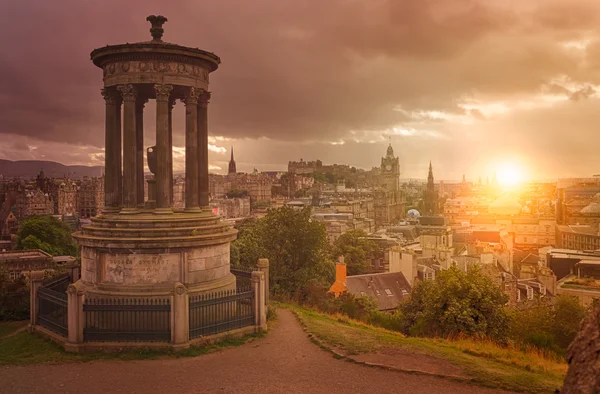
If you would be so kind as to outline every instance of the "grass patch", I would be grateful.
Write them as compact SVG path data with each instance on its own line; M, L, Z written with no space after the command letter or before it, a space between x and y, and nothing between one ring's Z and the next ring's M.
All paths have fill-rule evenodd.
M20 328L25 327L28 323L28 321L11 321L7 322L1 322L0 325L0 339L5 337L13 333Z
M343 350L350 355L365 353L373 353L385 348L404 350L411 353L421 353L448 361L459 368L477 384L484 386L531 393L547 393L561 387L568 365L563 361L531 349L525 351L512 347L501 347L492 342L467 339L451 340L407 337L399 333L355 321L340 315L327 315L296 307L291 307L297 312L309 331L329 346Z
M16 365L49 364L83 362L98 360L142 360L187 357L195 357L229 347L242 345L256 338L261 337L265 334L253 334L238 338L228 337L209 345L197 346L192 346L179 352L168 350L163 351L151 349L125 350L121 352L70 353L64 351L62 347L37 335L26 332L22 332L14 336L0 340L0 365Z

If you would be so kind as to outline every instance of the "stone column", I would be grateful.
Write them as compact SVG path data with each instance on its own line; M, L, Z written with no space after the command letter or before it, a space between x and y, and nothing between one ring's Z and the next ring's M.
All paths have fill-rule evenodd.
M138 213L137 206L137 151L136 132L136 106L137 92L135 87L131 83L126 85L119 85L117 88L121 94L124 102L123 109L123 205L122 214L133 214Z
M70 282L73 283L77 282L80 278L81 266L77 261L73 261L66 264L66 268L68 275L69 273Z
M39 306L38 298L37 294L39 289L42 284L44 277L44 271L30 271L29 277L30 281L30 319L29 330L32 332L37 324L38 320Z
M155 84L154 88L156 92L156 145L157 167L155 176L156 178L156 206L155 213L160 214L168 214L172 213L169 189L172 189L172 185L169 185L169 173L170 173L168 160L169 154L168 150L169 142L169 124L168 119L170 94L173 89L173 85L159 84Z
M259 271L253 271L251 275L251 280L252 286L254 293L255 298L254 303L255 327L257 332L261 332L267 329L266 313L265 298L265 288L264 273Z
M172 314L171 323L171 341L175 348L182 345L187 346L189 339L189 299L186 287L182 283L176 282L174 288L171 313Z
M68 312L68 339L64 349L69 352L79 352L79 345L83 343L83 333L85 322L83 307L85 294L81 288L82 287L81 282L77 282L68 286L67 290Z
M198 133L199 163L198 161L199 170L198 174L199 178L199 204L203 209L210 210L209 205L209 190L208 167L208 127L207 108L210 97L210 92L204 91L199 95L198 108ZM186 189L186 195L188 193Z
M117 127L116 127L118 135L117 138L117 143L115 147L115 154L117 158L117 165L118 169L117 173L118 177L117 182L117 203L120 210L123 205L123 173L122 164L123 164L122 153L122 100L119 96L117 104Z
M144 189L144 142L143 115L144 107L148 100L149 99L138 97L136 103L136 165L137 187L137 197L136 199L138 208L143 208L145 200Z
M105 102L105 155L104 204L103 213L118 213L120 209L120 187L119 187L121 168L121 143L120 114L120 98L116 92L104 87L101 92Z
M265 305L268 305L269 301L269 294L270 290L269 285L269 261L268 259L260 258L262 259L258 259L257 267L259 271L260 271L264 273L265 285Z
M198 172L199 168L198 163L198 145L199 141L198 132L198 91L192 86L184 98L186 109L186 127L185 150L186 161L185 164L185 212L201 212L199 205L199 179Z
M172 111L176 101L175 99L170 99L169 103L168 122L169 123L168 130L169 130L168 135L168 147L169 145L168 154L169 180L170 205L173 206L174 197L173 196L173 151L172 136L173 132L172 129Z

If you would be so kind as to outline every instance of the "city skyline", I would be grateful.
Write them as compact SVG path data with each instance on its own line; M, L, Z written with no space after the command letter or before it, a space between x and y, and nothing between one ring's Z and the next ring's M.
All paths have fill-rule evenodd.
M103 103L97 85L100 71L89 66L89 49L126 40L132 42L148 39L143 15L160 12L173 20L165 25L165 41L199 45L222 56L223 66L210 78L214 91L210 119L210 163L212 172L226 173L230 145L234 145L239 171L286 170L288 160L320 160L368 169L377 165L391 137L403 178L425 178L429 161L433 162L436 179L460 180L463 173L472 181L512 167L524 180L593 175L600 162L591 143L598 120L598 56L600 47L596 30L600 6L591 1L558 2L534 2L506 7L500 1L466 1L449 7L442 2L317 2L283 6L267 0L249 4L232 0L208 6L133 1L114 14L115 1L104 3L66 1L57 6L31 0L0 6L7 18L0 29L7 48L0 65L6 79L0 104L3 121L0 157L12 160L38 159L73 164L103 165ZM175 105L175 169L183 169L183 103ZM152 145L154 105L148 106L146 146ZM115 27L107 30L105 20L111 20Z

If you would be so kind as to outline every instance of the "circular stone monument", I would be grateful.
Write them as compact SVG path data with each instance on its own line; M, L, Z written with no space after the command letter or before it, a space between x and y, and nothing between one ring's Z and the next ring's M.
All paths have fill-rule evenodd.
M184 285L190 295L235 288L235 278L230 272L230 242L236 238L236 231L211 212L208 206L208 129L207 118L209 74L218 68L220 60L215 54L162 41L163 24L168 20L161 16L150 16L152 41L107 46L93 51L90 56L94 64L103 70L104 87L101 91L106 104L104 210L74 235L81 248L81 277L78 287L87 296L130 296L139 297L172 294L176 286ZM185 107L185 209L173 210L172 127L172 108L178 99ZM156 146L144 147L143 113L145 104L152 99L156 100ZM145 198L143 151L148 149L149 167L155 176L148 182L149 198Z

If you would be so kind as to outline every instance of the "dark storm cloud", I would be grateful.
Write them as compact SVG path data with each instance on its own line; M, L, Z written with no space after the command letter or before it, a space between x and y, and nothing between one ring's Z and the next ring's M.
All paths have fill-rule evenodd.
M489 100L508 102L523 95L537 94L544 85L552 94L566 94L579 104L596 93L592 84L600 82L597 66L600 58L597 30L600 7L595 1L551 1L507 2L499 0L343 0L291 2L276 0L171 1L63 0L59 2L40 0L22 0L0 4L3 22L0 26L0 72L4 79L0 94L0 133L65 144L85 156L103 145L103 102L100 96L101 72L89 61L90 50L109 44L149 40L147 14L165 14L168 18L164 40L213 51L223 59L222 67L211 76L212 103L210 109L211 133L235 139L268 137L267 143L255 145L262 157L273 157L274 141L312 142L323 148L330 142L362 138L357 142L382 139L394 127L410 129L422 126L417 139L448 160L456 146L440 140L464 133L489 142L489 131L464 129L448 120L429 116L416 125L412 115L415 111L436 111L489 123L489 116L480 108L465 109L461 102L481 96ZM175 144L182 146L183 109L176 105ZM551 86L553 79L562 74L583 85L577 87ZM590 40L588 47L580 50L566 48L562 42ZM539 129L543 129L547 117L536 111ZM520 125L512 123L515 135L527 135ZM353 153L348 144L336 146L335 151ZM153 123L153 107L149 104L146 125ZM584 136L592 126L584 124L577 132ZM147 143L151 145L153 126L149 126ZM576 114L578 107L570 107L566 110ZM406 162L416 162L409 152Z

